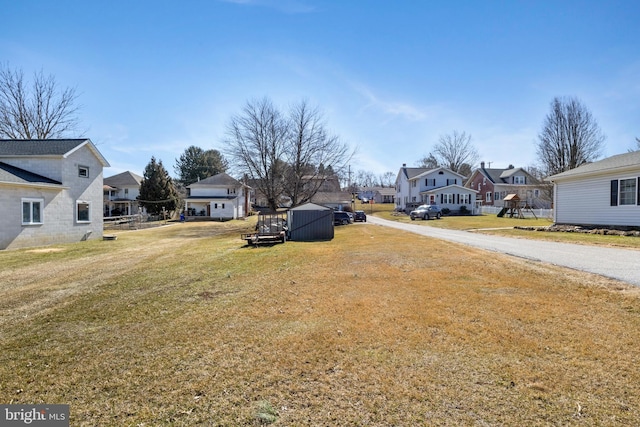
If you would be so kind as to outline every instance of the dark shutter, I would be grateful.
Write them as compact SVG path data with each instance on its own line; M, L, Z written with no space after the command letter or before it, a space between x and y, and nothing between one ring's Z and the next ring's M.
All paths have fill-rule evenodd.
M637 190L637 198L636 196L637 205L640 205L640 177L638 177L637 180L636 188Z
M611 180L611 187L610 202L610 206L617 206L618 204L618 180Z

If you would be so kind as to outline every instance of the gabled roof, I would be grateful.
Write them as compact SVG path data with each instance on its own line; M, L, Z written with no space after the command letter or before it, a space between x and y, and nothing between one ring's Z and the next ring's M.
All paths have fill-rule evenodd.
M186 187L189 188L200 186L207 186L236 187L241 187L244 185L242 183L224 172L219 174L215 175L193 183Z
M128 171L126 171L119 174L104 178L103 183L110 186L118 188L130 186L139 186L143 178L135 173Z
M609 157L602 160L580 166L576 168L546 178L545 181L553 181L565 178L604 173L611 171L622 171L626 169L631 169L640 170L640 151L635 151Z
M418 175L419 175L427 171L432 170L429 168L416 168L406 167L404 166L400 168L400 172L399 173L403 174L407 179L411 179Z
M28 140L6 139L0 139L0 158L5 157L66 157L82 147L87 146L94 154L103 165L104 168L110 166L106 159L101 154L90 140L91 139L32 139Z
M426 176L438 171L442 170L458 176L464 180L465 176L444 167L436 167L438 168L428 169L421 173L415 175L411 178L409 179L418 179L424 176Z
M0 162L0 182L22 184L43 184L48 185L61 186L63 183L48 178L2 162Z
M480 173L488 179L495 184L509 184L508 178L509 178L518 173L524 174L528 177L527 180L533 184L537 184L539 182L534 177L530 175L527 171L520 167L500 168L487 168L481 167L474 170L468 182L471 182L473 177L475 173Z

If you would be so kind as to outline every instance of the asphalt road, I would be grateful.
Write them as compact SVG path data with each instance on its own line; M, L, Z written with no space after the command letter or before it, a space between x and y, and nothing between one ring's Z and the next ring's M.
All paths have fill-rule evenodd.
M524 239L517 239L464 231L450 230L426 226L422 224L413 224L401 223L368 216L367 221L371 224L390 227L430 237L446 240L518 257L570 268L620 280L640 287L640 251L635 250L562 243Z

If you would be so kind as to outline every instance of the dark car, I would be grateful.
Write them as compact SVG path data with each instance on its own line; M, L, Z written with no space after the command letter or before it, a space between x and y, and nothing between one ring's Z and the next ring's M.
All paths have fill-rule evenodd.
M334 225L344 225L352 223L350 215L347 212L343 211L334 211L333 213Z
M364 211L360 210L356 210L354 213L354 222L360 221L365 222L367 221L366 213Z
M410 212L411 221L417 218L421 218L425 220L432 218L440 219L442 214L440 206L435 205L420 205L415 209Z

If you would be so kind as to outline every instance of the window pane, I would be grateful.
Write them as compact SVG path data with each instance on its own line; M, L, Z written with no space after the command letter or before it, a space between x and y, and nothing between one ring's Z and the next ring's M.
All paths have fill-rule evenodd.
M636 205L636 179L626 179L624 180L620 180L620 205Z
M37 223L41 223L41 206L40 202L32 202L32 222Z
M29 202L23 202L23 215L22 222L25 223L30 223L31 221L31 203Z
M80 221L89 221L89 204L87 203L78 203L77 206L77 220Z

